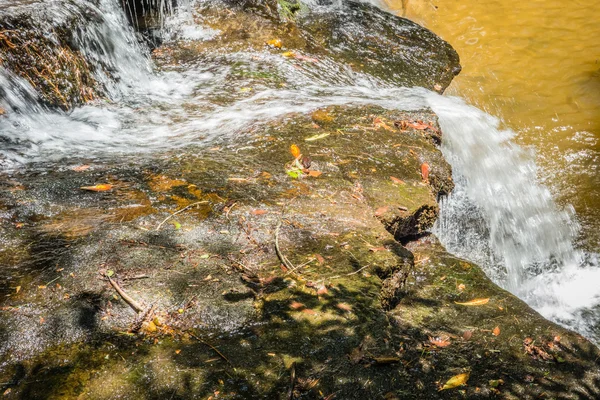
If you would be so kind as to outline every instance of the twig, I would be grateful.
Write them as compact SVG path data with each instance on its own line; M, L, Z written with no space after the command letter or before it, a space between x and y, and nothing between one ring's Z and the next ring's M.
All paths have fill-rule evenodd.
M293 400L294 397L293 394L296 378L296 373L295 362L291 364L290 383L290 387L288 393L288 398L289 400Z
M144 275L139 275L130 277L126 277L120 278L124 281L130 280L134 280L150 278L150 276L148 275L142 274Z
M187 333L193 338L197 340L201 343L209 347L214 351L224 360L229 364L232 366L233 366L227 357L226 357L216 348L209 343L208 343L197 336L188 331Z
M357 274L363 270L369 267L371 265L366 265L361 268L357 270L347 274L339 275L334 276L325 278L318 281L318 282L322 282L322 281L335 279L343 277L350 276Z
M277 225L275 233L275 245L276 253L278 257L285 267L292 272L297 269L296 268L282 253L279 246L279 231L282 223L280 219Z
M135 312L139 313L143 311L144 310L139 304L123 291L123 289L113 280L109 276L105 276L108 278L109 282L121 297Z
M174 213L170 215L166 218L157 226L156 231L159 231L163 224L176 215L196 205L204 204L208 204L210 202L206 201L200 201L191 204Z

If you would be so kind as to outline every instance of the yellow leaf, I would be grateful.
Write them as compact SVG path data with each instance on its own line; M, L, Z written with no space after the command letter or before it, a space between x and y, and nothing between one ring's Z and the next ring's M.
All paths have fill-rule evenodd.
M282 47L282 43L280 39L273 39L268 41L267 40L266 44L272 47L276 48L280 48Z
M295 53L292 51L287 51L283 53L282 52L282 56L289 58L291 57L295 57Z
M301 154L301 152L298 146L294 144L293 143L290 147L290 151L293 157L298 158Z
M21 291L21 286L18 286L14 289L16 289L16 293L19 293L20 289Z
M454 302L459 305L470 306L477 306L486 304L489 302L489 298L477 298L479 299L474 299L470 301L466 302Z
M471 373L462 373L464 374L459 374L452 377L448 380L440 390L445 390L455 388L459 386L465 385L469 378L470 374Z
M324 133L309 137L310 138L305 138L305 141L313 141L321 139L326 137L330 135L331 134L327 132L325 133Z
M112 189L112 185L108 184L99 184L92 186L88 186L80 187L80 189L90 191L98 192L107 191Z

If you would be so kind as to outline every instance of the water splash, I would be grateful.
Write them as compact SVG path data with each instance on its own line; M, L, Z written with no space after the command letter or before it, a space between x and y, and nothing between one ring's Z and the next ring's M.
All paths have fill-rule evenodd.
M600 307L600 270L596 254L586 254L573 245L579 228L573 209L558 210L548 189L538 183L533 155L511 142L514 132L499 128L500 121L459 99L428 95L430 107L437 113L444 134L443 151L452 168L457 187L452 194L441 202L441 215L434 232L450 252L478 263L495 282L518 296L547 317L582 332L596 342L600 341L596 308Z

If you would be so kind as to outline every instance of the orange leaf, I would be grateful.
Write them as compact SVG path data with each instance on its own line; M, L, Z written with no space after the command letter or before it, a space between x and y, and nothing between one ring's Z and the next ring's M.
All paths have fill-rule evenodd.
M375 212L375 216L380 216L387 212L389 209L390 208L386 206L378 208Z
M325 260L323 256L319 254L315 254L315 258L316 258L319 264L319 265L323 265L325 262Z
M339 303L335 306L338 308L344 311L351 311L352 309L351 305L350 305L346 303Z
M294 301L290 304L290 308L291 308L295 310L301 309L305 307L306 306L302 303L295 301Z
M80 187L80 189L84 190L97 192L108 191L112 189L112 185L108 184L98 184L94 186L88 186Z
M281 48L282 46L282 41L279 39L273 39L266 42L267 45L276 48Z
M430 170L430 166L426 163L423 163L421 166L421 171L422 179L427 182L429 174Z
M383 246L379 247L371 247L370 246L369 251L373 252L384 251L388 250L387 249L387 248Z
M309 176L314 177L318 177L323 174L321 173L323 172L314 170L309 170L308 173Z
M90 165L81 165L73 167L71 169L76 172L81 172L86 170L90 168Z
M476 306L483 305L488 303L490 299L488 298L477 298L479 299L474 299L470 301L466 302L454 302L459 305L470 306Z
M317 294L319 295L323 295L328 293L328 289L324 285L318 288L320 289L317 290Z
M301 154L301 152L298 146L294 144L293 143L290 147L290 151L293 157L298 158Z
M493 330L492 332L494 336L499 336L500 334L500 330L499 326L496 326Z
M406 183L400 179L393 176L390 176L390 178L393 182L397 184L401 184L403 185Z
M309 315L313 315L317 313L314 310L310 309L303 309L302 312Z
M257 209L250 212L254 215L263 215L267 213L268 213L268 211L259 209Z
M433 345L441 348L449 346L451 344L450 340L446 337L429 337L429 342Z

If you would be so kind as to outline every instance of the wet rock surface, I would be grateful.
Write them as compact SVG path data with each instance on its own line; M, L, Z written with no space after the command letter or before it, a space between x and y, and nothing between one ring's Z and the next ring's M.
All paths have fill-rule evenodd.
M428 232L438 215L437 199L453 190L451 170L437 147L444 137L431 110L392 111L355 98L356 105L324 105L249 123L229 134L142 156L66 158L54 164L32 164L0 176L0 392L5 398L28 399L83 398L101 399L278 398L330 399L561 398L594 398L599 397L598 350L583 338L545 320L520 301L490 282L477 266L449 255ZM315 13L284 3L290 13L282 13L282 5L256 1L203 4L196 17L204 30L202 39L166 43L153 51L159 71L191 71L194 65L209 77L194 99L183 104L188 119L230 105L267 101L274 91L317 83L334 87L362 82L419 85L442 91L457 71L458 59L448 46L423 29L366 5L348 2L338 20L327 9ZM419 40L408 57L403 45ZM214 127L232 115L210 120ZM245 109L239 108L235 118L243 119ZM409 73L415 64L423 69Z
M1 67L24 79L32 86L42 102L48 106L69 110L74 106L93 100L103 93L92 73L93 67L81 52L77 43L76 31L72 28L85 22L89 24L95 23L93 11L77 7L76 3L63 2L51 5L28 2L13 2L6 5L0 3L0 63ZM0 98L5 97L7 93L0 89Z
M369 106L332 106L305 114L297 113L257 126L240 137L212 147L188 148L148 162L68 164L36 174L35 168L2 177L1 319L1 388L8 398L284 398L453 398L464 397L537 398L545 392L559 398L577 395L592 398L598 394L597 349L583 338L545 320L520 301L491 283L477 266L448 255L432 236L414 240L413 233L424 234L437 215L436 197L443 191L432 177L451 185L450 170L430 135L442 135L431 111L397 112ZM303 164L310 157L310 167L293 179L294 157L289 150L293 143L301 149ZM471 373L466 386L438 391L449 378L462 373ZM108 282L107 275L144 310L137 314ZM419 119L428 129L413 129L406 123ZM79 187L110 184L96 193ZM388 221L403 221L405 236ZM428 180L423 179L421 165L430 165ZM475 299L487 299L480 305L461 305ZM420 216L425 207L431 214L424 221Z

